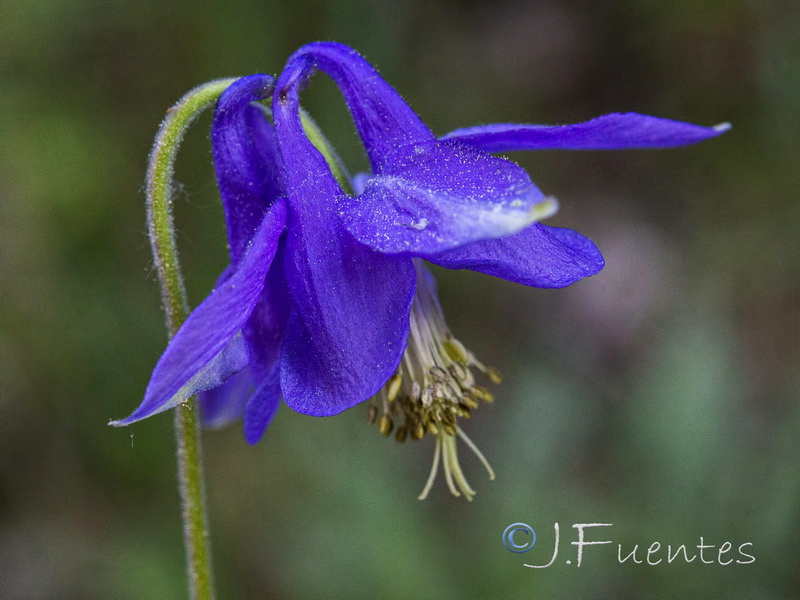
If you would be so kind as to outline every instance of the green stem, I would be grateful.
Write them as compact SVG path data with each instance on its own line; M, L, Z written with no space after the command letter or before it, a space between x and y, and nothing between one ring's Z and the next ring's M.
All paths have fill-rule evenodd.
M307 137L312 144L324 157L333 175L345 193L352 193L351 179L344 164L332 146L316 123L306 111L301 108L300 111L301 123Z
M190 91L170 109L158 132L150 157L147 175L147 219L152 251L160 283L168 333L171 339L188 316L188 302L178 257L171 211L174 164L177 151L188 127L204 109L212 105L235 79L221 79L204 84ZM190 599L195 600L213 600L214 594L211 573L208 526L206 516L199 421L193 398L175 409L175 432L177 443L178 475L187 563Z

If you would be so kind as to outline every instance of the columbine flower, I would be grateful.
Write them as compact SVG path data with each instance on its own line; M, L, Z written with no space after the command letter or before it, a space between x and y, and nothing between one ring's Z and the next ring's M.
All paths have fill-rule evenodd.
M559 127L502 124L459 130L437 139L402 99L363 58L349 48L335 43L314 43L302 48L290 58L277 83L269 76L257 75L237 80L218 101L212 132L215 165L227 222L232 264L209 297L196 309L170 343L155 370L142 404L131 416L114 424L127 424L168 409L205 389L202 405L205 422L219 425L243 414L246 440L256 443L275 413L281 396L297 412L319 416L333 415L373 397L370 414L384 434L419 439L429 432L437 437L434 464L422 497L429 491L441 460L452 493L474 496L457 461L455 439L460 436L490 470L488 464L456 422L492 396L476 379L477 375L498 383L499 373L479 362L447 329L432 279L421 259L452 269L468 268L534 287L559 288L600 271L604 261L592 241L571 230L545 226L537 222L555 211L556 201L543 195L519 166L487 153L545 148L606 149L673 146L701 141L725 131L630 113L608 115L582 124ZM354 193L346 194L332 171L337 159L306 136L299 107L299 91L316 69L324 71L339 85L368 155L372 172L348 182ZM273 126L266 108L256 101L271 97Z

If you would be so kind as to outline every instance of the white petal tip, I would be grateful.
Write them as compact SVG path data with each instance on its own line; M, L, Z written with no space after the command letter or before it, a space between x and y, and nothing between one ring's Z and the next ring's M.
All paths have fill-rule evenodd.
M552 196L547 196L543 201L531 207L529 215L530 223L537 222L555 215L559 209L559 204L557 199Z
M732 124L729 122L723 122L712 127L714 130L720 133L726 132L732 128Z

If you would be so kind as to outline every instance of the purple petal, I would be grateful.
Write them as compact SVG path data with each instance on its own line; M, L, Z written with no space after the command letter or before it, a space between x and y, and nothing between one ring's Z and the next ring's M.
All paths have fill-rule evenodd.
M286 220L285 203L277 202L269 211L238 266L224 283L213 291L192 313L170 342L155 368L142 403L129 417L110 423L117 426L126 425L169 409L183 402L197 392L218 386L233 373L244 368L249 360L241 330L260 298L264 285L264 279L276 250L278 240Z
M257 305L244 329L251 355L251 366L257 386L247 400L244 412L244 431L246 440L251 444L258 442L278 409L281 395L279 371L280 361L280 350L292 305L285 273L285 237L282 237L272 265L267 275L261 301Z
M276 98L284 95L289 88L297 89L317 68L327 73L340 87L365 146L375 176L365 184L363 193L356 198L342 197L339 208L346 228L361 242L385 253L408 253L437 252L476 240L508 235L531 223L538 214L531 209L545 199L522 168L507 161L495 158L458 143L438 142L430 131L390 85L381 78L372 66L353 50L336 43L314 43L303 47L290 58L277 86ZM359 187L365 182L356 180L355 185Z
M302 47L290 57L280 78L279 95L288 86L296 88L301 85L318 69L328 74L338 85L345 99L358 131L362 138L374 172L380 172L387 159L397 148L435 139L433 134L401 97L377 72L369 63L354 50L346 46L330 42L316 42Z
M244 413L244 433L248 444L255 444L260 440L269 424L275 415L280 404L281 393L279 371L277 366L270 374L262 379L259 385L248 400Z
M244 417L244 431L246 440L252 445L260 440L279 407L281 394L279 371L279 361L275 362L271 371L264 376L263 370L253 366L251 357L251 364L231 377L219 387L202 392L199 396L204 426L213 429L220 428Z
M521 150L566 149L575 150L612 150L671 147L696 143L719 135L730 129L730 124L725 123L712 127L707 127L634 113L612 113L582 123L560 126L529 125L519 124L497 124L460 129L446 134L442 139L457 140L486 152L503 152Z
M252 392L253 386L252 371L251 367L246 367L231 376L220 385L198 393L198 404L200 408L203 426L212 429L217 429L241 418L247 399ZM227 266L216 281L214 289L218 288L226 282L234 271L233 267ZM249 347L246 347L249 355Z
M252 371L250 367L245 368L231 376L222 385L200 392L198 399L203 425L208 428L215 429L223 427L242 418L248 399L253 394L254 387Z
M536 224L506 238L480 241L438 254L425 256L426 260L450 269L470 269L526 285L543 288L558 288L566 286L584 277L596 274L604 267L604 259L592 241L573 230Z
M297 412L321 416L336 414L372 396L396 369L405 348L410 306L414 291L415 275L412 260L380 254L356 241L341 227L335 206L343 194L322 156L307 139L300 123L297 88L284 80L285 71L273 101L273 111L282 165L282 178L289 205L286 256L286 272L294 304L282 347L281 366L281 386L286 403Z
M342 221L350 233L361 242L385 253L432 253L450 249L476 240L506 236L514 233L547 214L543 209L550 206L524 170L509 161L493 157L459 143L434 141L418 144L408 158L394 164L392 173L379 174L367 181L362 194L356 197L342 197L339 206Z
M257 441L277 408L277 404L266 412L265 403L277 403L280 397L278 371L281 343L291 307L291 301L285 276L284 257L285 237L281 237L274 257L266 278L262 295L242 330L249 350L250 362L247 368L233 376L221 386L201 393L199 397L204 425L210 428L219 428L245 416L245 433L247 439ZM256 419L256 425L248 425L248 414L252 415L249 421ZM277 387L274 394L270 393L270 387ZM224 281L224 273L220 280Z
M280 348L292 305L285 273L285 253L286 239L285 234L279 241L271 267L266 277L261 299L255 307L243 330L244 336L248 343L255 372L255 379L259 380L275 370L280 358Z
M356 195L362 194L367 184L372 177L370 173L363 172L359 172L352 177L350 182L351 188Z
M236 80L221 96L215 110L211 133L214 162L226 220L232 264L236 264L259 226L267 209L281 196L277 172L277 151L274 138L274 130L265 113L265 107L254 102L271 97L275 79L267 75L253 75Z

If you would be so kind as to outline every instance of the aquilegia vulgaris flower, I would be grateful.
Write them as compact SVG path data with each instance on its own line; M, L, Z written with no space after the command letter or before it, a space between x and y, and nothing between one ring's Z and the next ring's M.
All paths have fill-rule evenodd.
M214 161L227 223L231 262L212 293L193 312L169 344L156 367L141 405L127 418L113 423L122 426L172 408L200 391L203 421L216 426L243 417L246 440L258 442L282 399L297 412L319 416L333 415L370 399L369 416L383 434L418 440L429 433L437 437L432 471L421 497L426 496L442 461L446 482L454 495L474 496L456 457L456 438L460 436L490 470L488 464L457 422L493 396L477 379L499 383L499 373L485 366L452 335L445 322L432 277L423 261L454 269L467 268L534 287L559 288L600 271L605 262L592 241L572 230L545 226L538 222L556 212L556 201L542 194L521 167L489 153L533 149L614 149L674 146L693 143L721 134L727 126L705 127L635 114L611 114L578 125L558 126L500 124L457 130L438 139L386 81L354 50L336 43L312 43L295 52L277 81L266 74L245 77L232 84L218 100L212 128ZM299 92L317 69L327 73L340 88L369 158L371 173L350 178L325 139L299 107Z

